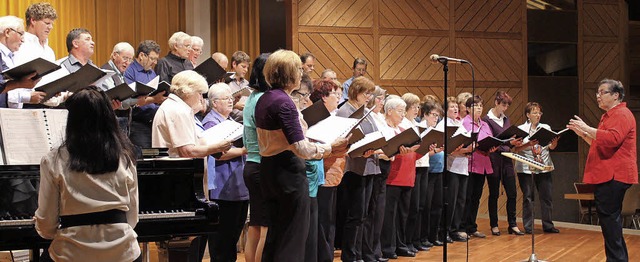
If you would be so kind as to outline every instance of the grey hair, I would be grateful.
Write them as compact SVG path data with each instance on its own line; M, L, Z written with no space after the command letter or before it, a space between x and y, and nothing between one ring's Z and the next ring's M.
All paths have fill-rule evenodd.
M119 53L127 51L131 51L132 54L136 52L135 51L132 45L126 42L120 42L115 45L114 46L112 53L112 55L116 53Z
M396 95L390 95L386 101L384 105L384 111L387 112L394 109L401 108L403 109L406 108L406 104L403 99Z
M15 30L24 29L23 21L24 20L15 16L3 16L1 17L0 18L0 32L2 32L6 30L7 29L11 29Z
M618 101L622 101L625 95L624 92L624 87L620 81L611 79L606 79L606 78L602 80L601 80L598 86L599 87L600 85L607 84L609 88L609 90L613 93L618 93L619 95Z
M326 74L331 73L336 73L335 71L329 68L325 69L321 74L321 78L324 78Z
M212 104L213 99L220 98L224 93L228 93L231 94L231 89L228 84L224 83L215 83L209 87L208 94L208 98Z
M203 39L197 36L191 36L191 43L192 41L191 45L194 46L194 45L202 47L204 44L204 43Z
M169 38L168 43L168 44L171 50L175 50L177 45L181 45L185 42L183 41L190 40L191 38L191 36L181 31L175 33Z

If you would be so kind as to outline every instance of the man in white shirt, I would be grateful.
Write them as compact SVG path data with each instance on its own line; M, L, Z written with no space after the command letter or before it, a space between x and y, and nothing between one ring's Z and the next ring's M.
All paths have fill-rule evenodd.
M5 16L0 18L0 54L2 57L2 71L15 67L14 54L21 46L24 32L23 20L14 16ZM31 103L36 104L40 103L46 94L43 92L31 92L32 86L24 86L24 88L15 89L15 90L8 91L8 106L11 107L18 103ZM29 90L26 92L23 90Z
M52 62L56 60L55 54L53 50L48 44L48 38L50 33L53 28L54 21L57 19L57 13L50 3L42 2L40 3L34 3L28 7L25 13L27 28L27 32L23 35L24 39L24 42L20 48L15 54L14 60L17 66L39 57Z

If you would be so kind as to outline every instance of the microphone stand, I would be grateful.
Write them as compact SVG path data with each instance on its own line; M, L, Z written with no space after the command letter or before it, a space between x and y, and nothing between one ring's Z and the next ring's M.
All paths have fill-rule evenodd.
M532 224L531 237L531 255L526 259L522 261L526 262L547 262L547 261L539 259L537 257L535 253L535 196L534 187L535 179L534 181L535 172L531 172L531 180L530 189L531 195L530 193L531 199ZM534 159L538 161L537 157L541 152L536 153L536 151L535 146L532 146L532 151L534 155Z
M449 223L446 215L448 211L449 202L447 198L448 194L448 183L449 177L443 173L442 189L442 197L443 205L442 214L445 214L442 223L441 221L442 227L441 231L444 234L437 234L439 235L443 235L442 243L443 241L443 262L447 262L447 249L448 243L447 239L448 235L448 229ZM440 62L443 64L444 82L444 100L446 101L447 96L448 92L448 60L444 60ZM446 154L448 146L448 139L444 139L443 147L445 166L446 166L447 157ZM447 129L447 120L446 115L443 119L445 138L448 138Z

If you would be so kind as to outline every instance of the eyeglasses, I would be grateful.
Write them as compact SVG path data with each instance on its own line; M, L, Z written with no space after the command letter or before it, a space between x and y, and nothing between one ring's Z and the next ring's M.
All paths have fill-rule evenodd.
M117 53L119 57L120 56L124 61L131 63L133 60L133 58L132 57L128 57L124 56L119 53Z
M17 33L18 34L22 37L24 34L24 32L20 32L15 29L11 28L9 28L10 30Z
M610 94L613 92L606 90L600 90L596 92L596 96L602 96L606 94Z
M410 107L407 109L414 110L418 110L419 108L419 106L418 105L414 105Z
M427 115L429 115L436 118L439 118L440 116L438 113L432 112Z
M152 57L147 54L141 53L144 54L146 56L147 56L148 59L152 61L156 61L160 58L158 57Z
M223 98L214 98L214 100L223 100L232 101L235 99L232 97L225 97Z
M540 116L544 114L541 112L532 112L529 114L534 115L540 115Z
M396 109L393 111L395 111L401 115L403 116L406 115L406 111L402 109Z
M295 92L295 94L293 95L300 96L302 98L306 98L306 97L310 96L310 93Z
M329 95L333 95L339 98L343 97L342 96L342 93L337 91L332 91L334 92L330 92Z

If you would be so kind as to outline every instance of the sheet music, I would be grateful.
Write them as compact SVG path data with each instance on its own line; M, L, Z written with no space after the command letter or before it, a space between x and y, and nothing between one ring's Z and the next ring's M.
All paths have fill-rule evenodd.
M232 142L242 137L244 129L244 126L241 124L232 120L226 120L200 133L199 136L205 143L211 145L222 141L227 140Z
M50 135L49 137L51 141L51 149L58 147L64 142L68 114L68 110L52 109L45 109L44 113L46 117L47 123L49 125Z
M0 120L6 164L12 165L21 164L39 164L42 157L50 151L49 140L43 125L45 121L44 115L41 110L11 109L0 109Z
M105 73L105 75L100 78L90 85L98 86L102 86L102 85L106 79L111 78L114 74L115 76L116 72L111 70L104 69L100 69L101 71Z
M306 137L313 140L326 144L330 144L338 138L344 135L353 128L355 124L360 120L358 119L341 117L332 115L325 119L319 122L315 125L309 128L306 133Z
M53 72L42 77L40 80L34 87L35 88L45 85L61 78L66 76L70 74L70 73L65 67L61 67L61 68Z

